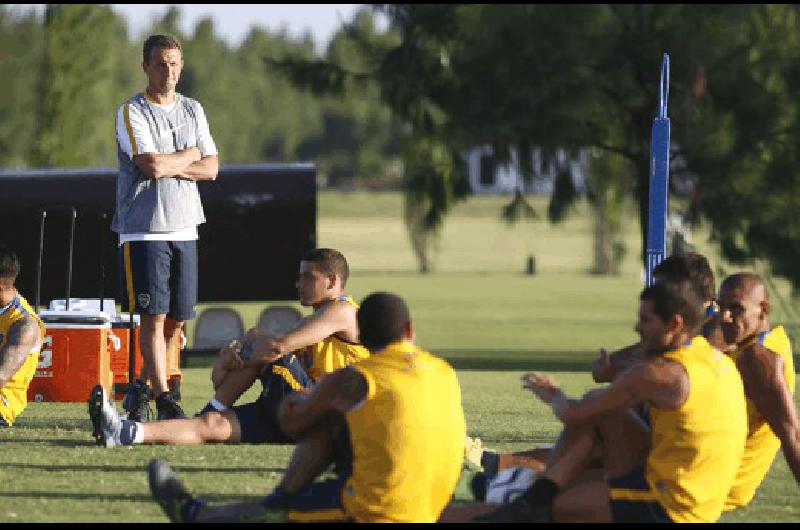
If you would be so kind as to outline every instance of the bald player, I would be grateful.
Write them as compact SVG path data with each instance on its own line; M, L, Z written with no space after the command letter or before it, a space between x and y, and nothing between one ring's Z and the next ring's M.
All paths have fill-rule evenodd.
M796 480L800 483L800 425L794 399L795 373L790 342L782 326L770 327L769 319L770 307L767 290L761 277L751 273L739 273L727 277L721 285L719 299L720 310L718 323L726 343L732 346L728 353L735 361L744 383L748 421L748 435L740 467L724 509L731 510L748 504L769 470L778 450L783 447L784 456Z

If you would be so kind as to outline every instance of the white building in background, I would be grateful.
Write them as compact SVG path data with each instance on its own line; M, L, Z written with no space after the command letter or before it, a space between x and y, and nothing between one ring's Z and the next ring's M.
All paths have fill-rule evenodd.
M544 195L552 195L556 173L561 169L569 172L576 190L582 195L585 191L585 178L588 169L589 155L587 150L581 150L576 157L569 157L566 151L562 149L557 150L554 158L543 162L540 148L536 148L531 151L533 178L526 181L520 167L517 149L512 149L510 162L500 164L496 159L493 149L489 144L468 150L465 154L469 181L474 194L510 194L519 189L525 194Z

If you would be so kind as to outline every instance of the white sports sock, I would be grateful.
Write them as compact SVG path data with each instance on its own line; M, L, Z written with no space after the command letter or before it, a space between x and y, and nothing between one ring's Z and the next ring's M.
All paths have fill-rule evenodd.
M216 411L221 412L227 410L227 407L222 403L215 398L212 398L210 402L211 405Z
M142 444L144 441L144 437L143 426L142 424L137 422L133 440L133 444Z

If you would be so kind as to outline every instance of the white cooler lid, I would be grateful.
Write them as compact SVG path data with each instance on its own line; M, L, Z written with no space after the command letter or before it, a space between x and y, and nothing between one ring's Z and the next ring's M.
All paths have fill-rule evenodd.
M86 310L55 311L51 310L44 310L39 313L40 319L45 323L47 327L85 327L102 328L111 326L111 317L105 312Z

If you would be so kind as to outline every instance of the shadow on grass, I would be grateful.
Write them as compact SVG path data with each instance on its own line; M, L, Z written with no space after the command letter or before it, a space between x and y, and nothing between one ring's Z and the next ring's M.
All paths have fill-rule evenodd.
M49 446L70 448L79 447L93 447L97 444L92 440L56 440L40 438L9 438L7 439L0 439L0 443L4 446L8 446L16 444L24 444L28 445L32 444L37 445L45 445ZM8 467L8 464L0 463L0 467Z
M91 422L88 418L57 418L50 416L47 417L26 415L21 417L15 426L27 428L37 428L58 429L66 431L72 431L81 432L91 430Z
M115 473L134 472L134 473L143 472L147 468L146 464L138 465L119 465L115 466L103 465L79 464L72 465L50 464L33 464L11 463L2 463L2 469L35 470L50 472L63 472L67 471L82 472L111 472ZM283 473L285 468L231 467L186 467L178 465L173 467L176 472L182 474L201 473L250 473L257 472L264 473Z
M0 491L0 498L7 497L18 499L28 498L29 499L42 499L40 498L55 499L87 500L132 502L145 503L151 503L155 502L150 495L141 495L125 493L115 494L86 492L84 493L56 491L16 491L8 492ZM264 494L210 494L204 496L204 500L215 502L256 501L264 498Z
M590 372L592 363L597 357L597 351L568 351L560 352L537 350L498 350L476 349L434 349L433 353L445 359L457 370L475 370L516 371L525 370L571 372ZM191 353L182 357L182 366L190 368L210 367L216 357L197 353Z
M436 350L433 352L447 360L455 369L464 370L518 371L523 370L571 372L590 372L592 363L597 357L596 351L562 352L527 350L502 350L494 351L482 349Z

